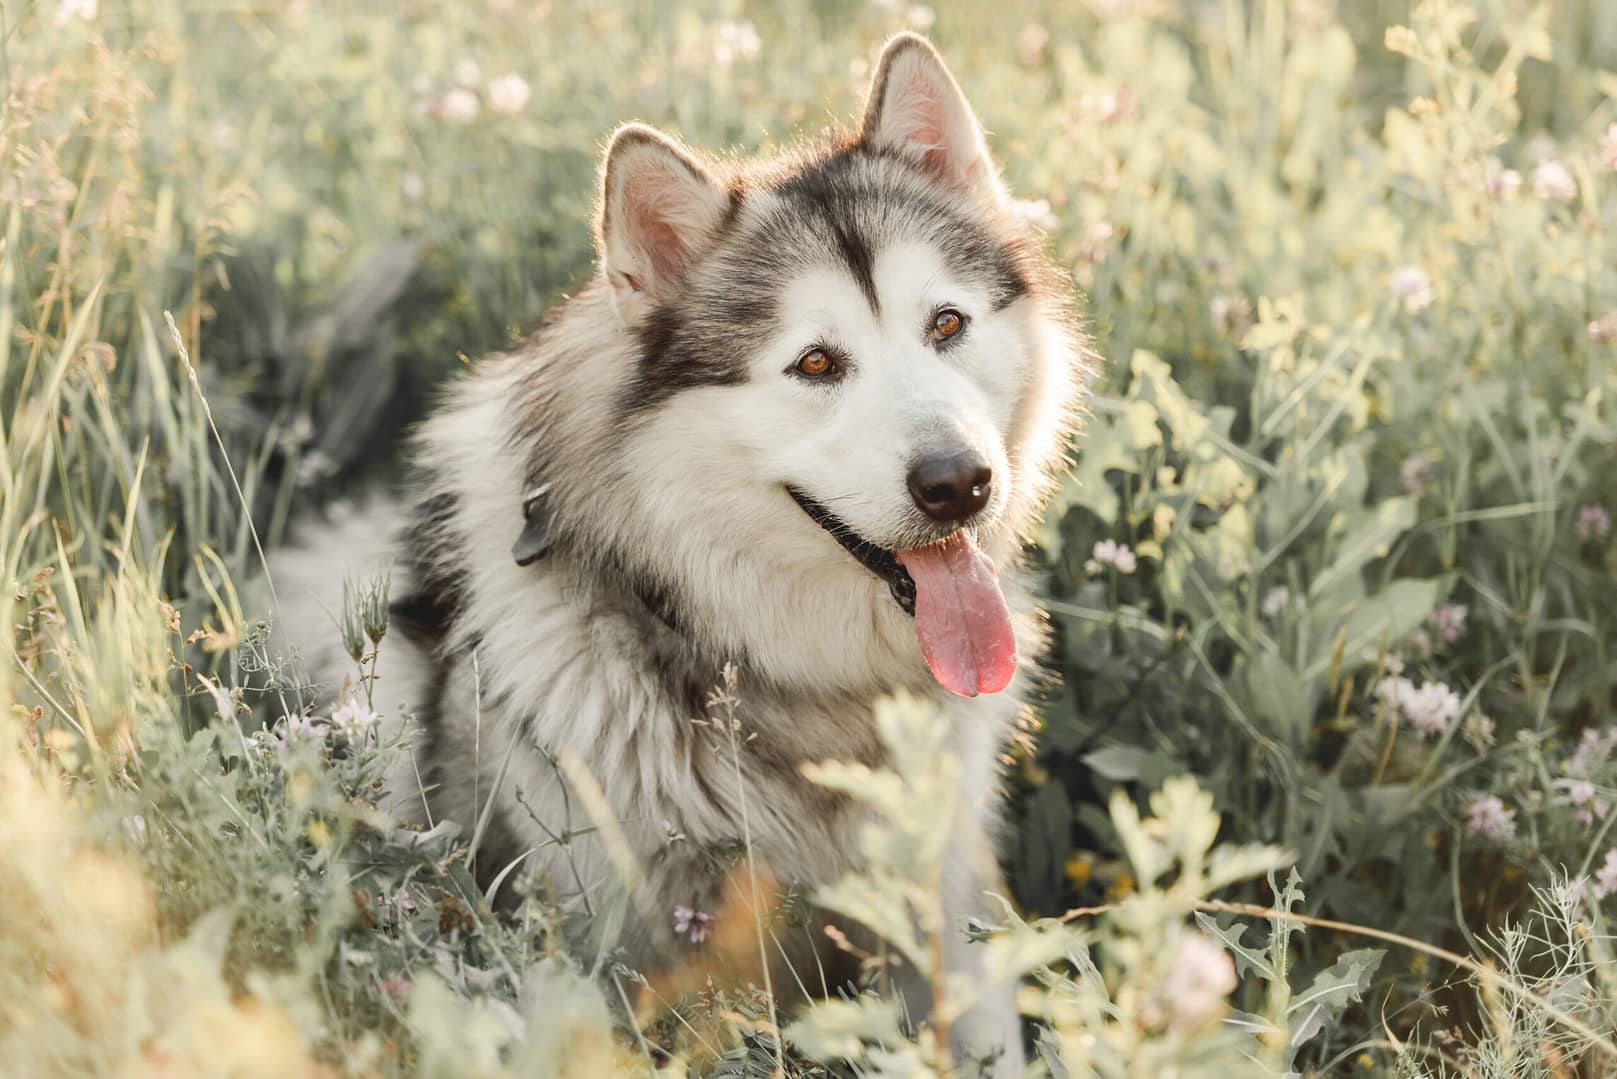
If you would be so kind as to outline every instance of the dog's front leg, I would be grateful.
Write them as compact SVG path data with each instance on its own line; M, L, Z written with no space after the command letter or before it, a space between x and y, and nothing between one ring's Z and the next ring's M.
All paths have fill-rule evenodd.
M1003 890L991 843L981 830L968 824L957 830L956 856L944 865L943 894L945 920L943 942L943 963L946 977L956 984L973 987L979 994L974 1004L955 1020L950 1033L956 1060L984 1062L980 1072L965 1072L1002 1079L1021 1076L1025 1069L1020 1019L1015 1005L1015 982L988 984L984 961L984 946L967 938L966 927L971 918L994 925L1000 914L987 892Z

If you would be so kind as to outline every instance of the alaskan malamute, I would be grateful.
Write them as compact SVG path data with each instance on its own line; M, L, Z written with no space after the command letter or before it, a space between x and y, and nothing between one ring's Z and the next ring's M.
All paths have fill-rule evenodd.
M858 131L758 163L704 158L653 128L629 123L612 136L600 174L597 275L515 352L486 360L457 382L418 435L412 484L401 502L334 525L278 560L278 591L289 599L323 587L358 548L357 534L397 526L392 587L396 633L384 644L377 700L414 716L416 768L396 778L394 804L470 824L496 792L478 863L487 880L521 857L565 892L609 888L618 878L599 836L558 847L552 833L587 824L553 761L568 754L592 774L644 875L621 939L625 963L643 969L671 963L693 947L690 920L724 904L703 853L742 838L734 760L715 757L699 720L726 664L735 664L752 855L779 881L807 893L852 869L858 810L800 774L803 763L834 759L880 763L871 700L901 688L934 699L951 723L961 782L951 816L946 965L970 974L976 948L957 927L967 916L992 913L998 758L1033 682L1044 635L1033 583L1020 568L1022 542L1061 463L1090 357L1071 316L1072 290L1011 204L971 108L930 44L903 34L884 49ZM958 1049L1022 1057L1009 987L953 1027ZM320 626L325 619L285 613L283 625ZM324 673L317 646L301 650Z

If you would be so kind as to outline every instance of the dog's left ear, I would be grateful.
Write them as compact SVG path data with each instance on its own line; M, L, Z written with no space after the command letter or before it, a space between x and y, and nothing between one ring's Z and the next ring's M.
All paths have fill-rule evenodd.
M871 150L895 151L917 160L953 186L998 201L1005 196L976 116L937 52L926 39L908 32L897 35L885 46L877 65L860 130L860 143Z
M678 293L692 267L714 237L728 207L729 193L693 155L664 133L643 124L627 124L616 131L604 157L597 242L604 271L611 286L618 315L632 328L658 303Z

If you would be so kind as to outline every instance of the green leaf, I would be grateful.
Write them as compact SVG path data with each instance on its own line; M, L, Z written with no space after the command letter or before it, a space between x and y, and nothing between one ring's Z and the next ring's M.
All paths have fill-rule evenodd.
M1337 962L1316 976L1310 988L1294 997L1287 1011L1291 1034L1289 1044L1293 1051L1319 1033L1327 1023L1340 1016L1349 1004L1361 999L1385 955L1385 949L1367 948L1344 953Z
M1238 974L1243 976L1254 971L1267 980L1273 980L1276 976L1274 969L1262 953L1244 944L1241 939L1250 927L1243 923L1235 923L1227 928L1221 926L1208 914L1198 911L1194 917L1202 930L1219 941L1232 955L1236 963Z

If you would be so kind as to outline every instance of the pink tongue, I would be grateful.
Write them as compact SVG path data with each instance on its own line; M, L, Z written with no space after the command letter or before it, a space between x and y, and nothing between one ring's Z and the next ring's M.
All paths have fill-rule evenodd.
M928 665L940 684L954 693L965 696L999 692L1009 684L1016 668L1016 647L1009 610L998 585L994 565L962 530L928 547L895 552L916 585L915 620L918 640Z

